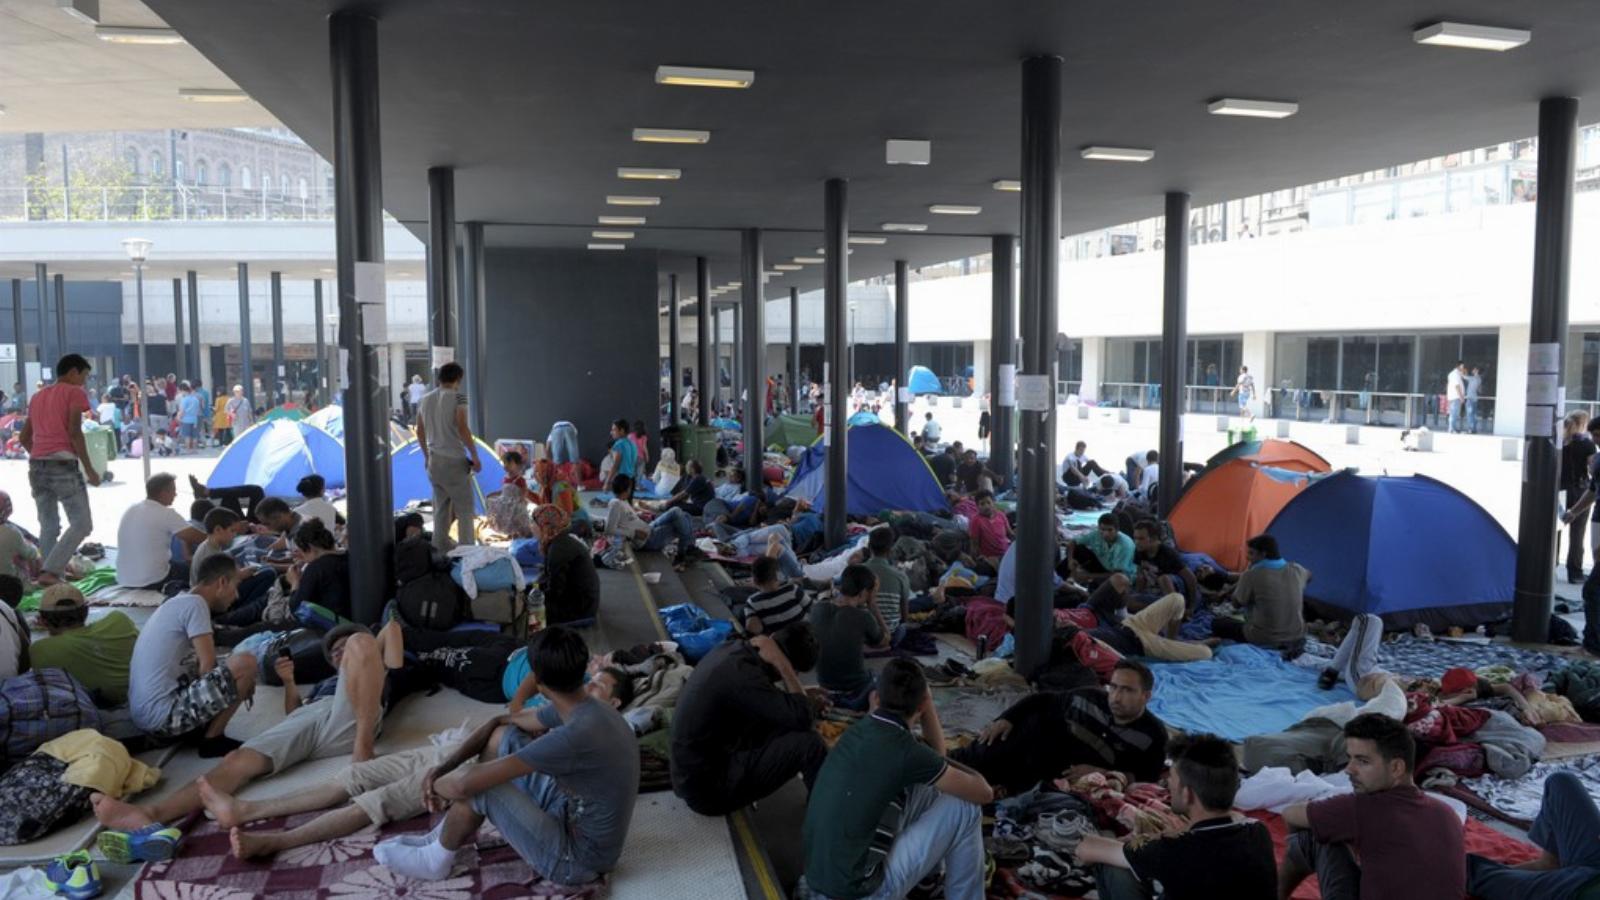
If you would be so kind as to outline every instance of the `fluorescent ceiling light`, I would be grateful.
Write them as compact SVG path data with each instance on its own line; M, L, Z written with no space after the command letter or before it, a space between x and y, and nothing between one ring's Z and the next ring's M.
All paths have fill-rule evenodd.
M802 257L798 256L793 258L794 263L803 265L818 264L825 262L824 258L820 256L812 257Z
M631 216L609 216L603 215L598 217L597 221L599 225L610 226L643 226L646 222L645 217Z
M999 191L1016 192L1020 192L1021 188L1021 184L1020 180L1006 179L999 179L992 182L993 189Z
M927 231L928 227L926 224L916 223L900 223L886 222L881 225L882 231L897 232L922 232Z
M7 112L6 107L0 104L0 117L6 116Z
M592 250L603 250L607 251L616 250L624 250L626 245L618 243L587 243L587 249Z
M634 128L632 132L632 140L636 142L680 144L705 144L710 141L711 132L703 130L692 130L649 128Z
M730 282L725 285L723 289L734 289L742 287L742 281L733 281L735 282Z
M799 271L803 269L803 265L791 264L775 264L774 269L784 272L788 272Z
M617 168L617 177L621 179L636 180L678 180L681 176L681 170L674 168L621 167Z
M948 215L976 215L981 213L982 207L976 206L949 204L934 204L929 207L929 213Z
M755 73L751 70L727 69L663 65L656 68L655 79L657 84L669 85L743 89L748 88L753 84Z
M96 26L100 20L100 9L99 0L57 0L56 6L70 16L82 22Z
M608 205L625 206L659 206L661 201L660 197L646 196L608 195L605 200Z
M1092 160L1139 162L1149 161L1155 155L1153 150L1141 148L1115 147L1090 145L1081 148L1080 154L1082 158Z
M864 236L850 235L847 240L848 244L867 245L881 245L887 243L887 238L876 236Z
M1294 115L1298 110L1298 103L1293 102L1235 98L1222 98L1209 103L1208 110L1211 114L1280 119Z
M780 277L784 274L782 271L772 270L764 273L767 277Z
M886 163L892 165L929 165L931 161L931 141L920 140L891 139L886 141Z
M193 88L179 88L178 93L180 98L193 102L225 103L246 101L250 99L244 91L239 89Z
M1415 43L1462 48L1503 51L1524 45L1531 40L1531 30L1496 27L1453 22L1438 22L1416 30L1413 35Z
M122 44L168 45L182 44L186 41L174 29L158 27L112 26L97 25L94 30L95 36L103 41Z
M820 256L826 256L826 248L820 247L816 249L816 253ZM855 252L852 250L847 250L847 255L853 254Z
M631 231L605 230L593 230L591 236L593 238L601 240L630 240L635 237L635 233Z

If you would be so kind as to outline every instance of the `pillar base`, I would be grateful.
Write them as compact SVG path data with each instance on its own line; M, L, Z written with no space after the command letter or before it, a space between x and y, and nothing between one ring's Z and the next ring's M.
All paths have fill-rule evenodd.
M1512 619L1512 641L1524 643L1547 643L1549 636L1549 623L1553 610L1553 595L1548 593L1536 593L1518 589L1514 591Z
M1358 445L1360 442L1360 436L1361 426L1355 425L1350 425L1345 427L1345 443L1349 445Z
M1502 461L1516 461L1520 459L1523 441L1517 438L1505 438L1501 440L1501 448L1500 457Z
M1288 420L1278 420L1276 423L1276 434L1279 439L1290 439L1292 423Z

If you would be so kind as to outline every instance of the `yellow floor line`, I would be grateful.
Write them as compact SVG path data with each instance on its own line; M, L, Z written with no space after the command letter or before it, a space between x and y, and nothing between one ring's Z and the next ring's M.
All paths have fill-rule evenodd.
M769 900L781 900L782 894L777 887L775 879L768 866L768 861L758 844L749 823L746 811L740 810L731 816L735 831L755 873L765 898Z
M660 618L649 590L643 578L637 559L630 560L629 570L632 574L639 591L640 598L658 634L659 640L668 640L669 636Z

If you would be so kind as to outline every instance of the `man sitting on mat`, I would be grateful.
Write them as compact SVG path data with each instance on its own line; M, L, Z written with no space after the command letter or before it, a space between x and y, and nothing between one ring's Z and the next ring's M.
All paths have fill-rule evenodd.
M90 798L96 818L108 829L100 835L99 846L114 862L151 861L169 858L180 835L176 829L164 827L203 807L202 791L211 790L230 795L257 778L279 772L301 761L349 755L354 764L371 760L383 716L391 698L391 677L404 663L403 637L398 619L388 624L376 638L360 626L348 624L331 629L323 639L324 654L339 673L317 684L304 703L293 683L292 662L282 658L274 666L285 683L286 718L231 752L210 772L164 799L151 804L133 805L96 792ZM233 563L229 557L217 557L206 566Z
M1097 528L1068 543L1065 563L1072 578L1083 584L1097 583L1115 573L1120 573L1130 578L1136 575L1137 569L1134 562L1134 544L1132 538L1120 532L1116 516L1107 512L1099 518Z
M877 578L867 566L853 563L843 570L836 598L814 604L808 617L818 642L817 681L835 704L849 710L866 711L875 681L865 662L864 650L889 648L892 633L876 600Z
M1246 549L1249 566L1238 578L1232 592L1233 602L1244 611L1244 622L1220 616L1213 621L1214 638L1241 641L1298 655L1305 646L1304 591L1312 576L1304 566L1283 560L1276 537L1261 533L1247 540Z

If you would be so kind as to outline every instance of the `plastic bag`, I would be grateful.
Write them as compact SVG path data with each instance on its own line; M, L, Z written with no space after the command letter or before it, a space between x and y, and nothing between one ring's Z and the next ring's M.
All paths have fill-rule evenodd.
M733 630L733 623L725 620L713 620L704 611L694 604L679 604L661 610L661 618L666 629L679 644L679 653L691 664L696 663L718 645L728 639Z

